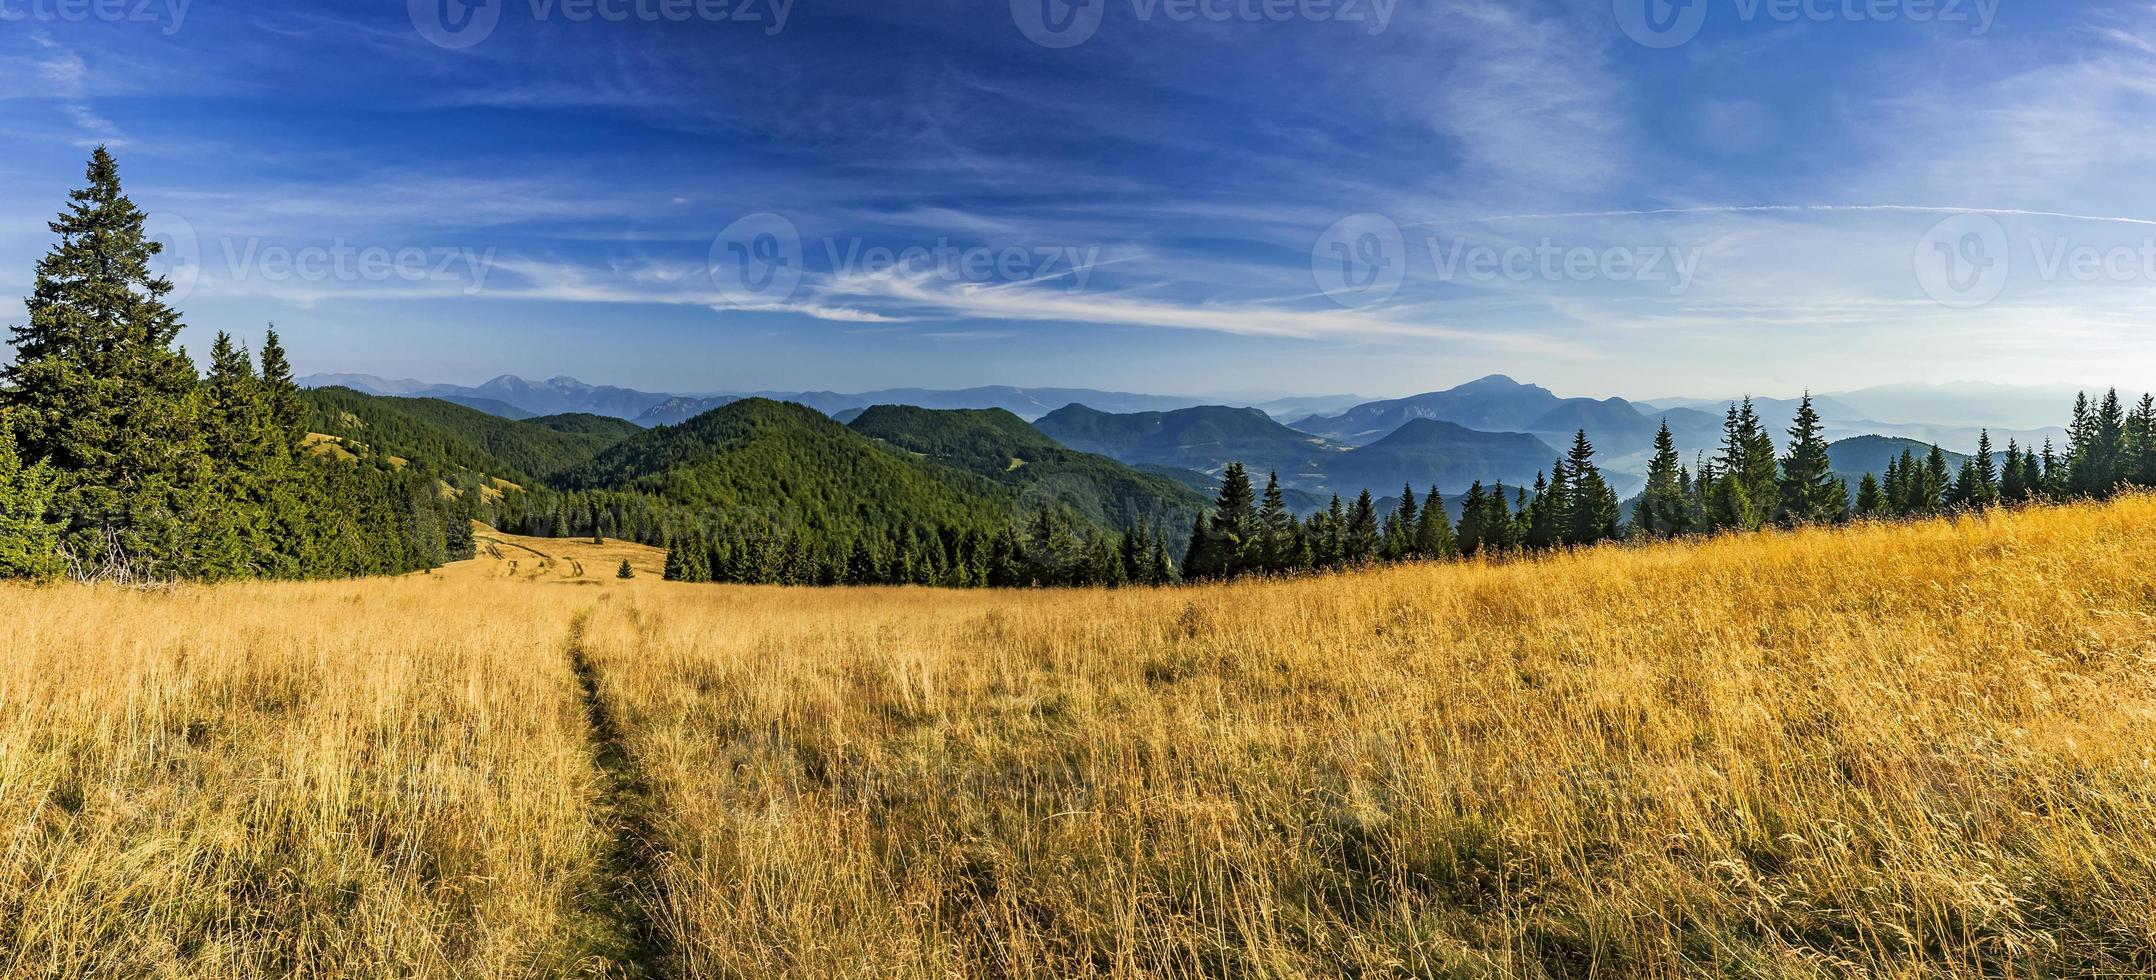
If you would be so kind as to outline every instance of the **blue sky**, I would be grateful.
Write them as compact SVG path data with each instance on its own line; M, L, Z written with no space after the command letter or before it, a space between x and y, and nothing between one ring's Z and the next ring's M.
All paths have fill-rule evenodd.
M50 218L98 141L114 147L133 195L177 242L192 347L212 331L280 326L301 368L473 382L504 372L673 390L1074 385L1193 394L1410 393L1501 371L1570 393L1658 397L1966 379L2141 386L2156 363L2156 181L2156 13L2146 4L2004 0L1700 0L1667 10L1680 33L1639 39L1634 0L1291 3L1276 0L1088 0L1075 33L1032 38L1066 0L702 0L591 1L496 0L490 32L443 35L440 0L243 5L226 0L89 0L0 0L0 287L24 294ZM892 270L874 262L878 248L916 257Z

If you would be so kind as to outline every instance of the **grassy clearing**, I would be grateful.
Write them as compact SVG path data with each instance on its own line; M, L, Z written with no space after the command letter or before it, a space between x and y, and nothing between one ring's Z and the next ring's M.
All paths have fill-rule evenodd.
M0 974L28 976L545 976L650 973L723 976L2034 976L2156 972L2156 566L2156 498L2103 506L1579 554L1516 566L1415 566L1338 579L1143 592L792 591L660 583L656 552L582 554L583 579L512 556L594 546L531 540L434 575L336 585L244 585L147 593L85 588L0 589L0 908ZM622 556L640 564L636 581L612 579Z
M597 613L587 643L658 793L669 860L660 899L690 967L710 975L1254 976L2027 975L2156 970L2156 804L2153 787L2156 500L2101 508L1598 552L1516 567L1417 567L1340 580L1117 594L955 595L916 591L797 593L714 590L694 604L643 594Z

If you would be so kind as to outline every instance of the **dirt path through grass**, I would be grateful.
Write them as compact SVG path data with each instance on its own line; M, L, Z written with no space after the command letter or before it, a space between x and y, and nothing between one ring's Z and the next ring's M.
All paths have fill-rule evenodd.
M608 837L602 853L602 880L585 901L592 934L590 941L601 976L624 978L659 978L672 975L672 960L666 935L650 914L660 891L651 817L655 806L651 784L630 752L616 716L601 692L597 671L586 652L584 638L589 616L588 610L572 620L566 651L586 712L594 757L602 778L602 793L597 802L600 828Z

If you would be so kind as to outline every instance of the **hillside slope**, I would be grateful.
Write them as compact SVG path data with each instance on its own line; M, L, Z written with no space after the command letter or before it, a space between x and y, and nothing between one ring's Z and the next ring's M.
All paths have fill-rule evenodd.
M811 531L822 537L888 536L899 531L918 537L946 530L993 533L1009 525L1015 515L1011 490L975 475L894 452L805 406L750 398L727 405L676 425L646 430L560 476L565 489L628 491L647 495L691 514L703 525L759 526Z
M1560 453L1539 437L1523 433L1489 433L1431 419L1413 419L1382 440L1346 453L1328 465L1334 489L1349 496L1366 488L1378 496L1397 492L1406 484L1420 494L1434 485L1451 498L1475 482L1516 487L1530 485L1537 471L1547 471Z
M1346 448L1282 425L1258 409L1208 406L1165 412L1113 414L1071 404L1038 420L1034 427L1060 444L1082 451L1107 456L1130 465L1165 466L1217 474L1228 462L1241 462L1255 473L1278 471L1283 481L1297 485L1323 484L1325 464Z
M438 399L377 396L342 388L304 389L301 398L309 409L308 430L332 437L347 451L368 450L389 456L427 462L443 472L461 471L504 479L527 486L586 461L622 438L622 433L573 421L556 423L567 430L527 421L516 421Z
M1017 489L1023 510L1044 505L1064 508L1091 524L1128 532L1165 526L1184 530L1207 504L1207 498L1173 479L1137 471L1109 457L1072 450L1049 438L1017 416L1005 410L940 410L888 405L868 408L848 424L850 429L895 447Z

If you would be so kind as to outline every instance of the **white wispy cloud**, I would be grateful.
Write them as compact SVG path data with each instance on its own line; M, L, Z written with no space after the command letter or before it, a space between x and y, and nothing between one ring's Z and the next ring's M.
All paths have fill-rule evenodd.
M33 31L30 35L32 42L45 53L33 62L37 78L44 95L72 122L82 135L77 145L88 146L101 144L117 148L128 143L116 125L92 109L87 96L88 65L75 51L64 46L43 31Z

